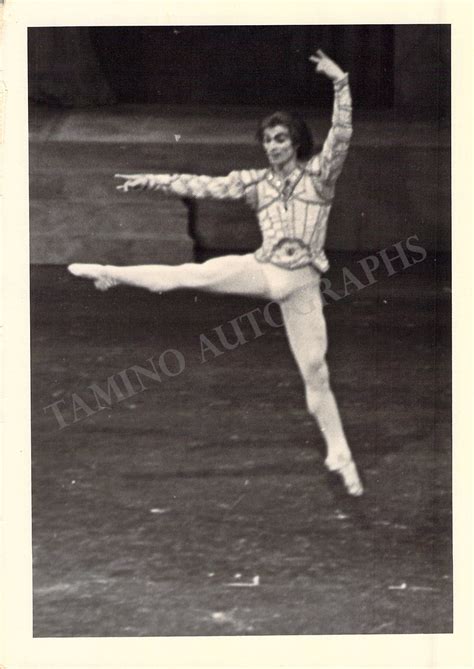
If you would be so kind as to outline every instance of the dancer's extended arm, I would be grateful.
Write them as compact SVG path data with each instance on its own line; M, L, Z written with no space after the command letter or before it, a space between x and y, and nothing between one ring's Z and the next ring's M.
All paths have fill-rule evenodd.
M225 176L211 177L211 176L187 174L115 174L117 178L125 179L124 183L116 188L125 192L129 190L153 190L181 197L197 198L230 199L235 200L243 198L250 199L252 188L258 177L256 170L236 170Z
M315 56L311 56L310 60L316 64L316 72L322 73L332 80L334 88L334 99L331 128L325 141L321 152L308 162L308 169L315 172L322 181L329 185L333 185L340 174L347 155L352 134L352 102L349 84L349 77L340 67L319 49Z

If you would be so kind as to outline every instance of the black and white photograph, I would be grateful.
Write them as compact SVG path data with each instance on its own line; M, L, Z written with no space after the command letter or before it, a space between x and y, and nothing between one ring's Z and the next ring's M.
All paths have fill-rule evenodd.
M125 636L451 633L452 627L450 372L450 33L449 25L44 27L28 30L29 70L34 635L41 636Z
M32 640L217 638L330 638L454 635L453 569L452 240L453 32L451 22L327 22L314 13L314 21L216 23L212 21L103 21L53 22L27 26L24 55L27 85L28 339L31 456L29 462L31 630Z

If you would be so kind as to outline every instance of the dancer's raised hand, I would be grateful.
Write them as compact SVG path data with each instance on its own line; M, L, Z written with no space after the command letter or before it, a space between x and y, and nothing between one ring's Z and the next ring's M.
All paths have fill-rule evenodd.
M308 59L316 65L315 72L323 74L332 80L336 80L342 77L344 74L343 70L331 59L320 49L318 49L315 55L311 55Z

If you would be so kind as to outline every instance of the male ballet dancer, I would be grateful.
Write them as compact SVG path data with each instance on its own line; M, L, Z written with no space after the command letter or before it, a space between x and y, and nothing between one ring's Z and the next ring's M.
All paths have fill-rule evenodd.
M183 197L226 199L243 199L256 211L263 238L263 244L255 253L220 257L201 263L186 263L178 266L152 265L121 267L105 265L73 264L68 269L72 274L94 280L95 286L103 291L120 283L159 292L187 288L221 293L249 295L276 300L280 305L289 342L304 382L308 410L318 423L327 446L325 465L329 471L339 473L347 492L355 497L363 494L363 488L345 436L334 395L331 390L326 360L327 336L319 283L321 275L329 266L324 250L327 222L335 191L335 185L346 157L352 132L352 108L348 74L319 49L310 59L316 65L315 70L331 79L334 87L334 103L331 128L320 153L312 155L313 143L310 130L303 121L283 112L276 112L261 122L258 135L269 161L268 169L235 170L223 178L185 174L155 174L115 175L125 181L116 188L125 192L129 190L154 190Z

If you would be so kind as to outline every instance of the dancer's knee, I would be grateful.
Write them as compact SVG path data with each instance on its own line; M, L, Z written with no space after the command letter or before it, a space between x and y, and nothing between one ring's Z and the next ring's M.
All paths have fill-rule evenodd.
M303 371L303 375L305 384L307 409L312 415L317 411L327 395L330 391L330 379L328 367L324 359L319 358L315 358L309 362Z
M212 281L212 270L207 267L205 263L201 264L193 263L186 263L179 266L179 279L180 287L185 288L202 288Z

